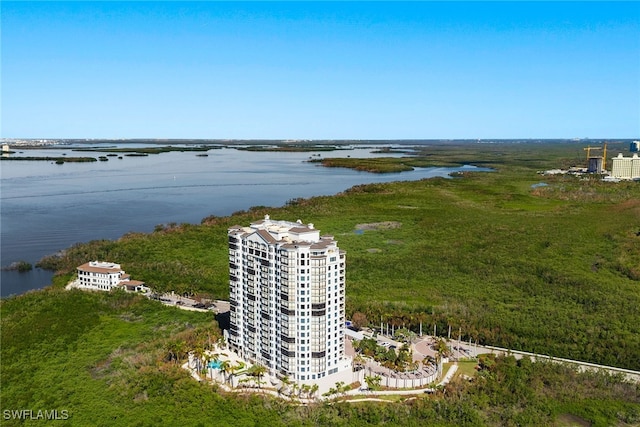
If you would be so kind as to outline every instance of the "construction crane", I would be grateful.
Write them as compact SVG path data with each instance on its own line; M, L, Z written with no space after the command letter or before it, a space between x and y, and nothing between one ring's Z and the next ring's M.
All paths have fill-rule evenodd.
M587 167L589 167L589 163L591 158L592 158L591 154L591 150L603 150L602 163L602 169L606 171L606 161L607 145L605 142L602 147L596 147L586 146L588 147L582 149L587 152ZM597 158L599 157L595 157L593 158Z

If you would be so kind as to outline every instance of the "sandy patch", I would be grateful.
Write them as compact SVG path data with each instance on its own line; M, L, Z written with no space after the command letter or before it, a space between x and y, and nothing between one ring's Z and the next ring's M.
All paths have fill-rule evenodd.
M592 424L587 420L572 414L565 413L558 416L555 425L559 426L582 427L588 427Z
M399 240L389 240L385 241L386 244L395 245L399 245L404 243L403 241Z
M396 221L386 221L384 222L371 223L361 224L357 224L356 227L357 230L372 230L393 229L400 228L402 224Z

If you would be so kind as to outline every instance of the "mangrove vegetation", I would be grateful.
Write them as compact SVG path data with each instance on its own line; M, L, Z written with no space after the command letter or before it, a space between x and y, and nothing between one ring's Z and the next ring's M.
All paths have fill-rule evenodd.
M323 233L332 234L347 253L347 315L362 311L374 327L382 322L417 331L421 323L443 335L450 327L461 332L463 340L633 369L640 369L640 325L636 308L640 305L640 186L635 182L605 183L596 178L565 175L542 176L536 172L562 164L580 164L578 148L568 143L563 150L557 147L477 146L432 150L431 156L437 163L445 158L492 167L496 172L465 172L455 179L436 178L418 181L356 186L336 196L292 200L283 207L255 207L225 218L206 217L200 225L182 224L167 228L161 227L151 234L131 233L116 241L95 241L70 247L63 256L42 260L40 266L57 270L59 286L69 279L79 265L91 259L106 259L120 262L126 270L158 290L205 294L220 299L228 298L227 227L236 224L246 224L264 217L311 220ZM358 225L391 223L396 227L358 229ZM543 180L547 186L534 186Z
M60 424L75 426L99 425L130 426L180 425L185 426L370 426L393 425L411 426L434 425L440 426L567 425L566 420L594 426L635 425L640 422L640 400L638 386L602 372L579 373L575 368L556 363L516 360L512 357L481 357L473 382L458 376L445 387L432 394L421 393L398 400L350 402L339 393L330 401L301 405L280 398L253 393L229 393L210 383L196 381L180 366L186 361L188 351L198 355L222 338L212 314L186 311L122 291L106 293L51 288L1 300L0 309L2 408L9 411L22 409L67 411L68 419ZM44 421L3 418L3 425L39 425ZM373 391L380 385L373 377L368 380Z
M579 143L549 144L427 144L409 158L382 162L429 165L471 164L493 168L493 172L463 172L455 177L356 186L338 195L291 200L281 207L258 206L223 217L207 217L199 224L158 225L153 233L130 233L115 241L101 240L78 244L40 262L39 266L57 270L53 287L0 301L2 408L68 409L71 425L138 425L295 426L430 425L453 426L511 425L637 425L640 421L640 390L638 385L601 372L582 373L562 364L504 357L480 359L471 382L459 375L442 390L385 403L336 401L302 406L262 395L231 395L209 384L196 382L179 366L188 351L205 347L221 337L212 314L181 311L138 296L121 293L87 293L62 290L80 264L97 259L119 262L127 272L159 291L172 291L228 299L228 227L261 219L266 213L275 218L312 222L324 234L332 234L347 253L347 316L356 318L359 327L378 327L382 322L412 334L422 328L445 336L450 328L467 341L640 370L640 185L636 182L606 183L591 175L542 175L541 170L583 165L584 153ZM354 159L351 168L371 159Z

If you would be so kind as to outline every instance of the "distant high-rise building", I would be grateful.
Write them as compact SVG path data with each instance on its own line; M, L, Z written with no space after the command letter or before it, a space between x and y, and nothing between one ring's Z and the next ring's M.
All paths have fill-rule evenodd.
M235 226L228 229L230 272L230 327L228 340L231 348L244 358L267 367L271 373L298 382L313 382L340 372L351 371L350 359L345 356L345 252L340 250L332 236L320 236L320 232L310 223L271 220L267 214L263 220L252 223L248 226Z
M621 152L618 156L612 159L612 166L611 177L618 179L640 179L640 158L636 153L631 157L624 157Z
M640 150L640 141L632 141L630 144L630 149L629 147L630 152L639 152Z

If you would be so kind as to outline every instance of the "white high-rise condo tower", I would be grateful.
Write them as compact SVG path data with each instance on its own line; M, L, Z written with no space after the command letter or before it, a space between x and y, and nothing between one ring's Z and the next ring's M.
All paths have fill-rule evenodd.
M267 367L271 374L298 382L327 382L329 376L340 373L348 380L351 372L351 359L345 356L345 252L340 250L332 236L321 236L312 224L271 220L267 214L263 220L252 223L249 227L235 226L228 229L230 272L230 319L229 346L243 358Z

